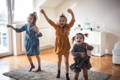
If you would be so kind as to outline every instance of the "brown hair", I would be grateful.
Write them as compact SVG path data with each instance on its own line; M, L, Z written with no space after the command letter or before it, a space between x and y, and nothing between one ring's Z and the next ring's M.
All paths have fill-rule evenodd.
M88 33L82 34L83 33L78 33L72 38L72 42L76 41L75 40L75 38L77 35L81 35L83 38L84 41L85 37L88 37Z
M33 18L33 24L36 24L37 19L37 15L36 12L31 13L29 16L32 16Z
M61 13L60 18L64 17L66 20L67 22L67 18L63 13L62 15Z

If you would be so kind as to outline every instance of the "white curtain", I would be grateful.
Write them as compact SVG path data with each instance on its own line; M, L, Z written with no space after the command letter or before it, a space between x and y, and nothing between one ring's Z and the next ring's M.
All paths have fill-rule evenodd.
M13 23L14 15L14 0L7 0L7 4L8 12L8 23L11 24Z

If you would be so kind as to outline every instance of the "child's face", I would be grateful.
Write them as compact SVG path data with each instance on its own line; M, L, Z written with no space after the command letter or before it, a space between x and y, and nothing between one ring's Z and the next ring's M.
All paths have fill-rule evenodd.
M28 24L33 24L33 22L34 20L32 16L29 16L28 19Z
M79 34L77 36L76 34L75 41L79 44L80 44L84 42L83 36Z
M60 27L64 27L66 25L67 21L65 17L60 17L59 21L59 25Z

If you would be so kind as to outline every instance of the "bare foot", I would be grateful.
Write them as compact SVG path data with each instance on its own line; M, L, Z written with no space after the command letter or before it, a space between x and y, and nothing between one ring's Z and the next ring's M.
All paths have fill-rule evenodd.
M30 67L29 72L33 71L31 70L35 68L34 64L32 67L31 65L31 69Z

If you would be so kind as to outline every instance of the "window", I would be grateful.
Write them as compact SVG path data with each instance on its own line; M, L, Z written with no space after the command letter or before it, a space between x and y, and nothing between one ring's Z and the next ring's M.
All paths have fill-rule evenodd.
M33 12L33 0L0 0L0 56L3 55L7 55L4 53L8 53L8 52L13 50L11 50L11 46L12 46L10 42L12 41L8 39L10 38L11 37L9 33L10 32L9 29L8 30L6 26L9 22L9 24L16 24L25 22L27 17L28 17L29 14Z
M8 51L9 47L8 40L8 30L6 26L6 25L8 22L8 18L7 5L6 1L8 0L0 0L0 53L5 52L3 51Z

